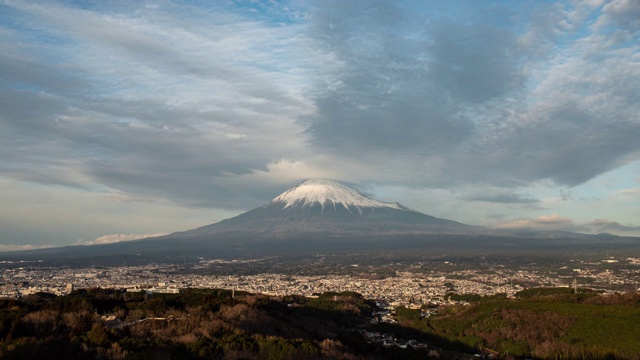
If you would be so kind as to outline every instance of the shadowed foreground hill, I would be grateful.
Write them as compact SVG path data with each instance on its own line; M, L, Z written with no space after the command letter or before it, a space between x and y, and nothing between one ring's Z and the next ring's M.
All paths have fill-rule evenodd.
M530 357L541 359L640 359L640 294L602 296L588 291L574 295L565 289L534 289L521 292L518 299L449 294L452 299L478 301L468 306L447 306L428 318L421 318L420 311L400 307L396 309L399 324L369 322L376 303L355 293L325 293L316 298L298 296L274 297L211 289L185 289L179 294L148 294L105 289L78 290L67 296L57 296L43 293L27 296L19 300L0 300L0 359L7 359L355 359L422 359L437 355L441 359L472 359L471 353L493 354L497 358ZM413 348L365 341L365 332L400 343L419 343L426 346Z
M69 295L58 297L42 293L26 297L21 300L0 300L0 359L264 359L421 359L427 354L424 349L387 348L365 342L362 334L354 329L368 323L374 303L354 293L328 293L313 299L296 296L274 298L237 292L233 298L230 291L189 289L177 294L155 294L151 296L123 291L91 289L77 291ZM111 314L110 318L100 317L104 314Z

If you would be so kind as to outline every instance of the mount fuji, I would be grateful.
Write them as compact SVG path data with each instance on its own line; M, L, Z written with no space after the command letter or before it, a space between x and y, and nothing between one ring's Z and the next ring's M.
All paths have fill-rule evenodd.
M232 218L191 230L174 233L164 236L110 244L53 248L1 254L0 260L35 260L46 259L67 264L70 260L101 263L141 263L182 260L188 258L227 258L340 253L344 254L387 253L393 252L430 254L466 254L527 253L538 251L564 252L571 251L598 251L628 248L637 249L640 239L564 232L551 232L528 230L500 230L469 225L424 214L397 203L389 203L376 200L336 181L320 179L313 179L302 182L259 207Z
M250 233L260 237L269 236L291 236L309 234L330 234L379 235L387 233L470 233L480 228L453 221L434 217L410 209L398 203L387 203L373 199L353 189L331 180L319 179L307 180L288 190L262 206L227 220L183 233L183 235L196 237L235 233L237 234Z

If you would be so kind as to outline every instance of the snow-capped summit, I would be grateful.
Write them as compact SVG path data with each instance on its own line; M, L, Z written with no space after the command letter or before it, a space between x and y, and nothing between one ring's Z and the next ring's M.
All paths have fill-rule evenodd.
M323 209L328 206L335 209L339 204L347 208L356 208L361 214L363 208L391 208L401 210L408 210L397 203L387 203L373 199L357 191L332 180L322 179L311 179L303 182L283 193L274 199L268 204L284 204L284 208L288 208L294 206L309 206L320 205Z

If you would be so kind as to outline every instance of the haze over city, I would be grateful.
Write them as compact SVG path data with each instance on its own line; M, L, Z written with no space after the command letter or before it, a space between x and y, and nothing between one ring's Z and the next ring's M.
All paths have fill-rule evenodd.
M540 1L361 1L95 2L0 1L0 233L0 251L129 240L194 228L228 218L263 204L306 178L337 179L379 200L399 203L424 213L469 224L501 228L530 228L640 236L640 2L631 0Z

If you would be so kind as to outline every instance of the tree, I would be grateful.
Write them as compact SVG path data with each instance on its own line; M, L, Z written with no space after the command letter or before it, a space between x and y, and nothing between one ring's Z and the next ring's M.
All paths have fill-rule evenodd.
M105 345L108 341L108 334L107 330L102 323L95 323L92 327L87 333L87 337L90 342L96 346L101 346Z

